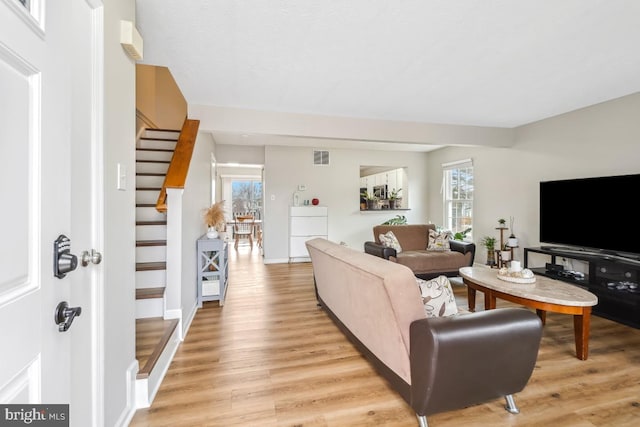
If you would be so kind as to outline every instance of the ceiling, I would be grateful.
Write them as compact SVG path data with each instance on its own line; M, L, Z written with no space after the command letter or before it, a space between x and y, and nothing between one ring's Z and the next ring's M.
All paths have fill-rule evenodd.
M189 104L276 113L297 113L312 117L332 117L400 122L511 128L640 91L640 1L634 0L322 0L237 1L191 0L137 0L137 26L144 39L144 59L141 63L168 67ZM231 131L211 128L219 143L245 143L256 140L251 130L238 127ZM289 144L311 137L298 129L287 136ZM338 133L327 139L341 139Z

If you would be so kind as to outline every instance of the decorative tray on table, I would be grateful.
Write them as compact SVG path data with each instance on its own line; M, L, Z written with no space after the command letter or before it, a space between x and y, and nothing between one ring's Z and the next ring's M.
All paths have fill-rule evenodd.
M503 266L498 272L497 277L502 280L510 282L524 284L528 284L535 283L536 279L534 274L531 270L527 269L523 269L519 271L512 271Z

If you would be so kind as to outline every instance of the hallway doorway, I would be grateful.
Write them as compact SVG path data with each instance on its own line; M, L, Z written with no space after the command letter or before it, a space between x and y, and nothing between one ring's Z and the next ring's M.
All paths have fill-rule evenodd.
M225 215L227 222L227 236L230 242L234 242L234 224L238 216L252 216L254 221L253 244L243 246L258 255L262 257L262 234L264 215L263 169L263 165L239 165L219 164L220 180L220 200L224 200ZM233 246L230 252L234 252Z

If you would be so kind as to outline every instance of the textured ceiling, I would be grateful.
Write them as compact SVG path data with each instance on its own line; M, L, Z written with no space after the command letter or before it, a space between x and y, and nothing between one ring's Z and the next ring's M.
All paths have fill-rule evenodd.
M640 1L634 0L440 0L283 0L277 1L137 0L137 26L144 39L144 63L169 67L188 103L255 110L428 123L505 127L514 127L640 91Z

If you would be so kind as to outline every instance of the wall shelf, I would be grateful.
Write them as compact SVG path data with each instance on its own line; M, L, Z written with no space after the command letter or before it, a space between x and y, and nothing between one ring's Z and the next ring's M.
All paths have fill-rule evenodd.
M362 209L358 211L361 213L383 213L404 212L412 210L410 209L372 209L370 210Z

